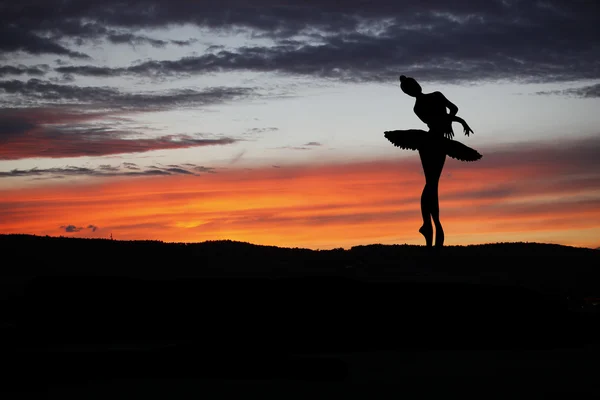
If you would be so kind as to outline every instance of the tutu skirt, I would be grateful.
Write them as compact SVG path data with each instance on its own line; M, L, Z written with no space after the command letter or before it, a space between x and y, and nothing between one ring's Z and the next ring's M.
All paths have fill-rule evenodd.
M383 134L392 144L403 149L414 150L426 150L428 149L445 152L447 156L455 159L461 161L469 162L478 160L482 158L481 154L475 150L459 142L424 130L413 129L411 130L403 130L387 131Z

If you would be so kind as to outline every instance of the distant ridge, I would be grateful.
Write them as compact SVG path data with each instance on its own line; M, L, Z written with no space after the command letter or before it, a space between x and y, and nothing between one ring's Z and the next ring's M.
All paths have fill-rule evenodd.
M105 238L90 238L63 236L36 235L28 234L0 234L0 241L11 238L20 238L26 240L61 240L84 241L94 241L103 242L107 241L125 243L152 243L170 245L183 245L188 246L218 244L228 244L244 246L253 246L259 248L266 248L288 250L296 250L298 249L310 251L334 251L349 250L368 247L379 246L397 246L421 248L425 246L406 244L386 244L376 243L353 246L347 249L341 247L337 248L324 250L301 247L284 247L272 245L257 244L249 242L226 239L216 240L209 240L198 242L171 242L159 240L146 239L132 240L124 240ZM556 248L564 248L590 250L589 248L551 243L535 242L520 242L498 242L492 243L488 242L484 243L463 245L448 245L444 247L448 249L459 248L488 247L493 246L520 246L524 245L533 246L544 246ZM599 247L592 250L600 250Z
M0 235L0 246L5 260L18 260L4 263L0 276L10 277L61 276L67 275L90 276L120 276L158 279L227 277L238 278L342 277L365 280L389 280L446 282L455 281L474 283L481 282L525 286L540 290L599 297L600 293L597 283L600 279L600 252L590 248L580 248L555 244L521 242L452 246L432 250L423 246L402 244L392 245L373 244L356 246L349 249L314 250L302 248L287 248L224 240L195 243L167 243L159 241L131 241L18 235Z

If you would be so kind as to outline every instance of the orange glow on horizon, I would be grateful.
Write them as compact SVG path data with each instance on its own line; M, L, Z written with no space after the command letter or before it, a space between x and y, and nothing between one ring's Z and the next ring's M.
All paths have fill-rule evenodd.
M42 235L108 238L112 232L115 239L128 240L148 239L172 242L193 242L226 239L269 245L325 249L375 243L424 244L417 230L421 224L420 197L424 182L418 158L409 159L348 164L229 170L197 176L170 176L135 178L95 178L82 183L57 184L0 191L0 233L26 233ZM565 179L539 168L508 165L492 167L449 161L440 182L440 208L448 245L519 241L549 242L584 247L598 247L600 235L600 193L587 177Z

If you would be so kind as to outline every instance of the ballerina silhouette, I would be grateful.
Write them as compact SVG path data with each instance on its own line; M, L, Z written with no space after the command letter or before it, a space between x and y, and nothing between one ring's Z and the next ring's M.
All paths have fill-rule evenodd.
M418 129L387 131L383 135L396 146L405 149L418 150L425 176L425 184L421 198L421 209L423 224L418 230L425 238L427 247L431 247L433 243L433 227L431 221L433 220L436 229L435 242L436 247L443 247L445 236L439 216L439 200L438 191L439 181L445 161L446 155L461 161L475 161L483 157L477 151L453 139L454 135L451 123L455 121L462 124L466 136L474 132L462 118L455 116L459 108L452 103L440 92L424 94L416 79L400 75L400 88L408 95L416 98L413 110L418 117L429 127L429 131L417 130ZM449 115L445 109L450 109Z

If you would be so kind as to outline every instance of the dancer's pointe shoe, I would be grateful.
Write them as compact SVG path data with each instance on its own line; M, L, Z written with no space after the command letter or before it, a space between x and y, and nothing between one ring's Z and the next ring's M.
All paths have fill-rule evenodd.
M427 247L432 247L433 237L433 227L430 225L426 225L424 224L420 229L419 227L419 231L425 238Z
M443 247L445 237L444 232L441 226L437 227L436 228L436 235L435 246L438 247Z

